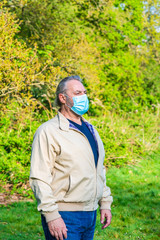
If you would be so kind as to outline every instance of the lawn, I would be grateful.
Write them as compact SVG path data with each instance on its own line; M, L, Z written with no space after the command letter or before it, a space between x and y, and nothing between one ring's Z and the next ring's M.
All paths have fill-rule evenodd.
M100 224L97 220L97 226L95 236L95 240L114 239L133 239L152 239L156 240L160 239L160 191L159 193L160 185L160 164L159 162L160 158L160 154L153 154L153 155L142 160L135 165L132 165L117 169L113 167L108 171L107 176L107 181L112 190L114 201L112 208L112 216L113 214L112 222L108 229L104 231L100 230Z
M159 175L160 171L160 166L159 162L160 156L159 152L140 160L134 165L126 165L125 167L119 168L113 167L108 170L107 175L107 183L111 188L114 199L114 202L112 206L112 212L113 216L111 225L106 230L101 230L101 225L99 219L99 210L98 214L96 227L94 240L133 239L151 239L156 240L160 239L160 212L159 214L160 206L159 192L160 186L160 179ZM5 206L1 205L0 218L0 240L18 240L22 239L39 240L44 240L43 232L41 226L39 214L36 209L36 202L18 202Z

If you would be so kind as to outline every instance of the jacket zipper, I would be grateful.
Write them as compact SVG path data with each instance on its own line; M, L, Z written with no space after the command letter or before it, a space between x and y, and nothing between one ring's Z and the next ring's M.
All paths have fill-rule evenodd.
M96 174L95 179L95 190L94 191L95 193L93 201L93 205L92 209L94 210L95 202L96 202L97 190L97 172L98 162L97 164L97 168L95 165L95 160L94 163L95 176ZM88 140L86 136L79 130L76 128L71 127L69 128L78 132L84 136L88 142L89 144L90 145L89 141ZM92 150L91 145L90 147L91 149ZM93 155L93 159L94 159L94 155ZM93 151L92 151L92 155L93 153Z

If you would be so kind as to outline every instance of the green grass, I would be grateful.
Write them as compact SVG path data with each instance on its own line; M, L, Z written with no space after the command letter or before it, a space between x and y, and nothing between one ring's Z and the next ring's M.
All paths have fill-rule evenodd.
M156 239L160 239L160 196L159 192L160 186L160 179L159 175L160 171L160 165L159 161L160 157L160 154L153 154L153 155L142 160L135 165L128 166L118 169L114 167L108 170L107 177L107 183L111 188L114 199L114 202L112 208L112 214L113 216L111 225L107 229L102 231L100 228L101 227L98 218L97 221L97 226L95 236L95 240L114 239Z
M112 206L112 214L113 216L111 225L106 229L102 231L99 217L99 210L98 214L94 240L133 239L149 239L158 240L160 237L159 219L160 215L159 211L160 207L159 194L160 181L159 177L160 167L159 161L160 157L160 153L156 154L153 154L138 162L134 165L127 166L120 168L113 167L108 170L107 175L107 183L111 188L114 199L114 202ZM40 221L40 216L36 209L36 202L20 202L5 206L1 206L0 217L0 240L18 240L22 239L39 240L44 240L43 232Z
M18 202L10 205L5 206L1 206L0 215L0 239L3 240L29 240L27 239L34 240L44 240L43 233L40 220L40 214L37 212L36 207L36 203L34 202Z

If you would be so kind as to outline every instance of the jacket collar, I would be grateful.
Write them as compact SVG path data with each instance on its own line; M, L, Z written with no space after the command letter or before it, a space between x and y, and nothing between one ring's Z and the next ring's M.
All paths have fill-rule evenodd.
M69 131L70 123L62 113L58 111L58 115L59 125L60 129L64 131ZM87 123L87 126L89 124L90 125L82 116L82 120L86 123Z
M59 124L59 128L64 131L69 131L69 122L63 114L61 114L58 110L58 118Z
M64 131L69 131L70 126L71 127L74 128L78 130L75 126L70 123L65 116L58 111L58 112L59 128ZM85 123L91 132L96 142L97 146L97 151L98 149L98 144L94 129L92 125L82 117L82 119Z

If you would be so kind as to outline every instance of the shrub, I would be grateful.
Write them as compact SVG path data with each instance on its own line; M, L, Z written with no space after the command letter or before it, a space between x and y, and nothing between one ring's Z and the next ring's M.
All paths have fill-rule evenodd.
M132 164L140 157L150 152L155 151L158 149L160 141L159 118L159 112L153 113L147 111L143 113L134 112L118 114L106 112L103 117L93 117L85 116L97 129L103 141L106 154L105 163L105 167L115 166L119 167L129 163ZM31 147L34 133L40 124L49 119L47 115L44 111L43 115L37 114L31 115L29 119L24 117L20 122L14 109L18 107L17 103L12 103L12 107L10 106L6 112L1 112L0 129L0 136L1 140L0 149L0 177L2 182L11 184L12 190L14 192L19 192L22 194L30 194L28 183L30 167L30 163Z

